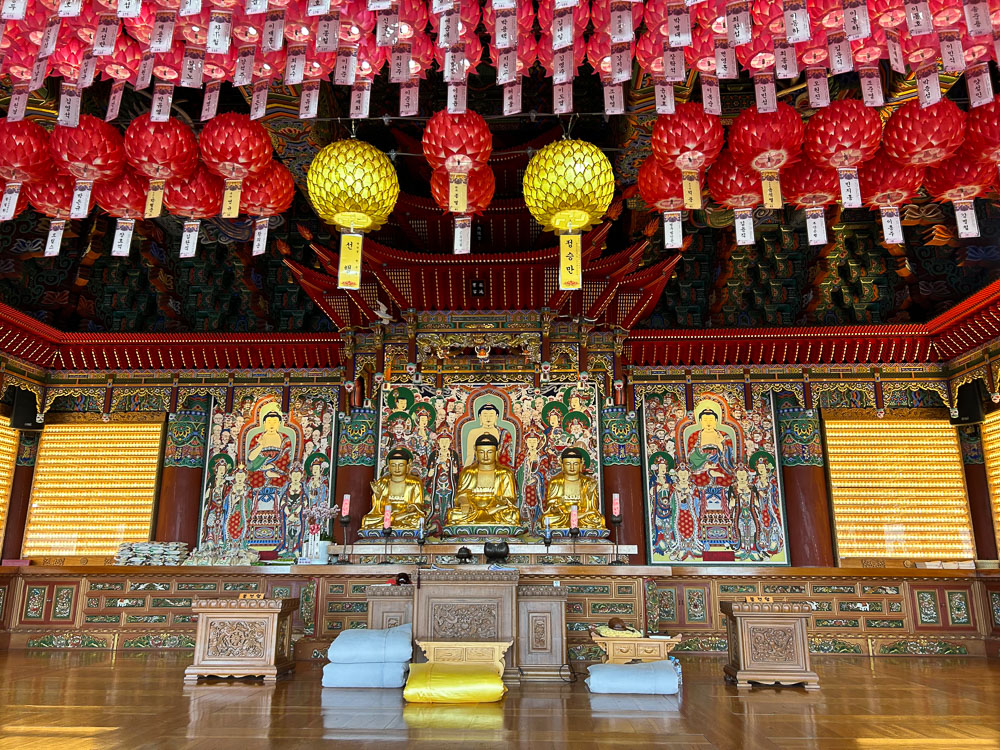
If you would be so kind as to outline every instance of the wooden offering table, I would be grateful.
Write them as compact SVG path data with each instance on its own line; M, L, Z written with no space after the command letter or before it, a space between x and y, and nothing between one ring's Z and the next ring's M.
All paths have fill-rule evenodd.
M820 689L817 674L810 670L809 649L806 627L813 608L806 602L745 602L721 601L720 608L726 618L729 655L729 663L723 667L727 680L735 681L738 688L751 687L751 682L778 685L804 684L807 690Z
M277 678L294 670L291 618L299 606L299 598L254 599L199 599L192 604L192 612L199 614L193 664L185 669L185 683L194 683L201 677L237 677L260 676L267 682L275 682Z
M619 638L599 635L596 631L591 630L591 638L604 652L602 659L604 663L615 664L626 664L632 662L660 661L667 659L669 654L682 640L681 634L668 638L649 638L623 637Z

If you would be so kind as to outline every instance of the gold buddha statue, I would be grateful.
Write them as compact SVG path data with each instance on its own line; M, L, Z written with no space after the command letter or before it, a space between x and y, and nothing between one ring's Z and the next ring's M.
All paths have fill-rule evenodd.
M483 434L477 438L474 445L476 457L472 464L461 471L456 492L454 507L448 512L447 525L454 526L482 525L520 527L520 516L516 500L516 482L513 470L497 462L498 441L493 435Z
M386 457L387 474L370 484L372 491L372 509L362 518L361 529L376 530L383 528L386 506L390 507L391 527L395 530L416 530L426 515L423 487L421 481L416 477L408 473L412 456L408 450L398 447L391 450Z
M542 521L543 525L556 529L567 529L571 527L571 510L574 505L577 509L577 528L606 530L605 521L600 509L597 482L591 477L583 474L584 454L579 448L572 447L563 451L560 458L562 470L550 479L546 491L545 505Z

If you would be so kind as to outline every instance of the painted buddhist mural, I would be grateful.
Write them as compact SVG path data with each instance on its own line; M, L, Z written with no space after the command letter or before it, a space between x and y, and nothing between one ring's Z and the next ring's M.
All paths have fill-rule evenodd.
M330 495L331 451L335 410L334 394L326 394L319 391L297 394L293 391L289 410L283 411L279 392L263 393L256 389L237 390L233 411L227 412L224 404L216 403L212 411L207 468L202 513L200 543L276 552L280 555L298 554L307 528L307 508L328 504Z
M645 456L650 559L654 563L787 564L783 500L776 457L773 409L769 394L746 406L742 387L730 389L711 390L694 388L693 410L687 410L683 392L671 391L645 394L642 405L645 434Z
M576 447L584 452L585 472L600 484L599 433L597 392L591 385L572 384L548 385L537 389L523 384L489 386L453 385L440 389L419 385L400 386L382 393L378 474L384 472L384 458L392 448L406 447L413 455L410 471L422 479L429 506L428 529L437 533L452 506L460 471L475 460L475 441L485 434L497 439L497 461L515 472L521 524L533 533L539 530L548 481L561 470L560 457L565 448Z

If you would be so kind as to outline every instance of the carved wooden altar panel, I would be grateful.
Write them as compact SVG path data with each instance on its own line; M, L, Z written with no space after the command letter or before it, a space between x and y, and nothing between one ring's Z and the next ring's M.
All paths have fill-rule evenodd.
M517 586L518 618L517 659L524 679L543 681L561 681L561 668L567 663L566 638L566 603L568 592L565 587L533 585Z
M810 607L797 603L754 603L722 602L720 608L725 615L729 648L729 662L724 667L725 676L736 683L738 687L750 687L752 682L780 685L804 684L807 690L819 688L818 676L810 669L808 644L806 631Z
M375 629L386 629L413 622L414 592L416 587L412 585L373 585L368 587L366 591L368 610L368 628Z

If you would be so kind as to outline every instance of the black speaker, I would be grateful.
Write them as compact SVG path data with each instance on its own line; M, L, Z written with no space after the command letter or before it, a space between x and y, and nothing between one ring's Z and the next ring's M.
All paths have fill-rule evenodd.
M20 430L42 430L44 425L36 420L38 409L35 394L27 390L19 388L14 388L15 392L11 416L11 427Z
M958 416L951 419L952 424L960 425L981 423L985 416L984 406L990 398L985 385L982 380L976 379L959 387L956 401Z

